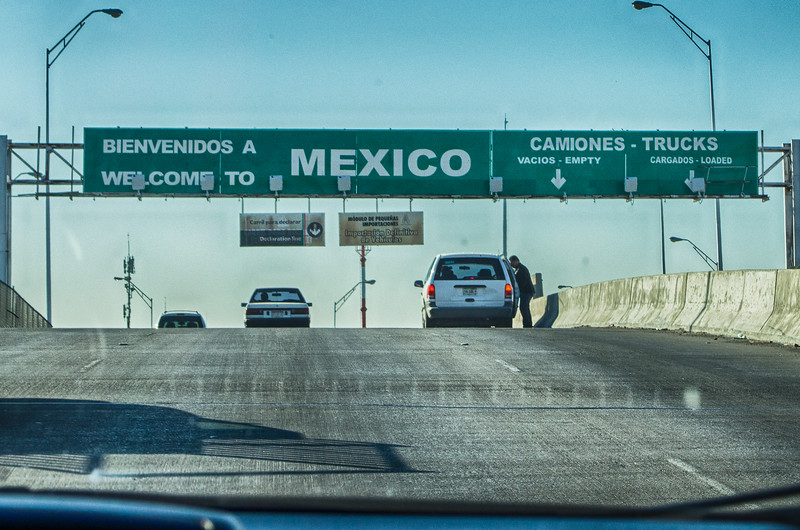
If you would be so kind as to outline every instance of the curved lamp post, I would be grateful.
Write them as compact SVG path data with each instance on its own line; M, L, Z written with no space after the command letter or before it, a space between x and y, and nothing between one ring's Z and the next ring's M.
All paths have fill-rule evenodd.
M46 253L46 292L47 320L52 323L51 267L50 218L50 154L52 150L50 144L49 117L50 113L49 92L49 74L50 68L86 23L87 19L95 13L104 13L114 18L121 16L123 12L119 9L113 8L109 9L100 9L91 11L54 45L46 50L46 108L45 131L46 146L45 173L44 179L45 183L45 212L46 218L45 223ZM57 51L52 59L50 55Z
M632 4L635 9L640 10L646 9L652 7L661 7L669 14L671 19L683 32L701 52L705 56L708 61L709 67L710 91L712 130L716 131L715 114L715 108L713 82L713 76L711 46L711 41L703 38L665 6L659 3L653 3L641 1L634 1ZM698 44L697 39L706 46L706 51Z
M373 279L371 280L359 281L338 300L334 304L334 312L333 327L336 328L336 315L338 311L341 307L354 292L357 288L363 284L367 284L374 285L377 281Z
M640 10L646 9L652 7L659 7L665 10L669 15L671 19L691 41L706 58L708 60L709 74L712 130L716 132L715 109L711 41L705 39L698 34L689 26L662 4L642 1L635 1L631 3L635 9ZM717 256L718 270L723 270L721 229L720 212L720 200L718 197L715 201L716 231L717 241ZM662 265L665 269L663 254L663 237L662 240ZM705 51L698 41L698 40L705 46ZM662 201L662 213L663 211L663 199Z
M692 246L696 253L698 253L711 269L712 270L721 270L717 262L712 259L704 252L699 248L691 241L687 239L673 236L669 238L672 243L683 241L688 242Z

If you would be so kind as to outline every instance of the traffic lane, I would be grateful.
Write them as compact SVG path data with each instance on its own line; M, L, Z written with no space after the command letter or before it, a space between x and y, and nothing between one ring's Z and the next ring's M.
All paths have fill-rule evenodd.
M570 330L534 330L529 334L510 335L504 343L503 362L512 366L532 384L541 383L546 394L552 382L563 382L563 370L570 370L568 377L575 384L572 388L573 399L585 404L632 406L641 405L686 407L691 408L704 407L795 408L800 385L800 350L787 346L720 337L662 331L579 328ZM488 357L498 355L489 338L473 338L472 348ZM613 385L625 390L625 395L613 394Z
M221 402L238 403L276 401L363 403L366 398L375 403L391 402L434 405L585 406L766 407L793 408L800 385L800 362L794 348L705 337L632 330L497 330L453 329L443 330L201 330L171 334L165 330L97 330L2 333L0 376L7 396L111 400L124 396L128 402Z
M782 412L773 413L709 410L649 409L608 409L407 406L401 407L313 408L311 422L303 417L310 412L300 407L275 412L280 426L317 425L309 434L342 438L355 433L369 434L365 439L395 444L397 453L414 472L368 478L403 496L422 497L429 495L470 500L479 499L581 503L648 504L695 499L792 483L798 470L792 457L798 453L796 413ZM777 422L785 436L773 436L764 425ZM351 491L369 494L369 489Z
M96 442L85 448L65 452L54 442L50 452L0 456L0 470L5 472L4 484L44 488L85 488L199 494L225 494L287 496L345 496L631 505L649 505L698 499L791 483L797 472L784 447L761 435L745 441L729 429L730 418L722 411L529 409L401 407L390 408L292 405L248 407L210 405L193 409L206 433L191 441L152 436L157 426L141 426L136 432L107 430L105 437L118 445L102 454ZM235 419L277 432L226 435L219 418ZM758 429L759 415L737 416L735 423L742 420Z
M657 340L649 334L608 331L544 334L511 330L454 330L442 336L421 330L349 332L298 335L293 333L189 335L173 346L166 335L141 332L115 343L112 334L103 335L108 347L94 366L86 347L64 348L50 342L57 334L31 341L58 351L58 359L18 363L20 356L2 342L8 372L2 380L39 395L73 392L85 400L89 395L122 405L146 395L154 406L197 414L203 424L225 421L299 433L315 448L324 440L335 441L335 454L353 459L298 462L287 455L309 445L295 440L270 441L283 449L271 457L249 437L224 437L216 427L175 448L175 441L152 435L172 416L159 413L135 433L125 433L131 422L117 421L117 437L152 440L143 446L110 447L99 461L93 455L57 454L8 455L11 481L25 483L30 474L43 474L41 487L64 483L83 480L87 487L128 487L175 491L192 488L185 476L214 487L259 488L267 476L286 476L280 492L345 494L361 492L362 475L406 496L446 493L446 497L485 498L528 500L535 494L579 502L589 498L608 503L620 498L669 501L780 484L796 472L796 411L775 408L757 409L747 404L748 396L728 396L739 405L725 410L666 403L635 387L618 362L607 361L620 347L599 348L596 343ZM359 469L353 461L388 451L403 460L402 467ZM62 469L77 455L88 473L70 476ZM783 372L789 375L795 365L783 349ZM740 356L753 355L752 345L733 345L723 349L743 347ZM528 353L516 359L498 353L524 350ZM672 377L686 378L692 370L683 368ZM561 355L552 355L553 343L563 344ZM65 371L71 366L73 373L54 374L53 364ZM544 386L528 378L544 373ZM49 471L35 466L44 455ZM665 491L661 497L650 497L650 491ZM679 390L683 385L663 378ZM703 344L687 341L695 350Z
M794 348L696 336L629 330L494 330L452 329L446 332L435 330L203 330L199 333L166 333L162 330L79 330L7 333L0 345L0 370L5 396L106 400L133 403L310 403L508 406L639 407L794 409L800 381L800 364Z
M6 361L0 367L0 377L7 378L6 395L96 399L100 400L124 397L130 402L197 401L218 401L235 403L262 402L266 399L318 402L361 400L366 396L386 396L404 400L441 399L450 404L452 394L475 391L471 401L482 402L495 390L495 375L487 371L486 360L470 355L463 346L446 339L437 340L418 330L199 330L189 333L168 333L174 330L113 330L103 333L79 331L49 335L32 332L30 344L13 344L9 341L0 345L0 354Z
M429 330L203 330L199 333L164 333L160 330L131 330L10 333L0 345L0 372L5 396L106 400L133 403L313 403L507 406L638 407L793 409L800 385L800 362L793 348L677 334L626 330L485 330L453 329L446 332Z

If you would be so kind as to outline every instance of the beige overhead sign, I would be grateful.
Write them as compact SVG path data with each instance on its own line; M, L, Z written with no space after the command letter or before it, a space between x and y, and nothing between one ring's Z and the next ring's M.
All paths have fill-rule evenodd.
M423 212L367 212L365 213L339 213L339 246L378 245L420 245L424 244L423 231Z

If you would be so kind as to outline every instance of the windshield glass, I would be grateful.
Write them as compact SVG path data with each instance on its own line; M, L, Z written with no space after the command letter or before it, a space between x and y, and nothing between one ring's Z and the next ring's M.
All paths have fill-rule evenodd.
M692 501L796 484L800 479L800 324L800 120L800 98L792 97L800 80L800 1L670 0L662 5L639 2L458 0L401 2L238 0L143 0L112 5L44 0L0 0L3 47L0 108L0 346L0 487L205 496L550 504L641 507Z

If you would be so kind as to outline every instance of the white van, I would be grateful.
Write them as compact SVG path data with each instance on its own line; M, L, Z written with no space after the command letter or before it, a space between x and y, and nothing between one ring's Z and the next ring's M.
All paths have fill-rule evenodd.
M513 270L504 256L494 254L460 253L437 255L428 270L425 280L417 280L413 285L422 288L422 327L484 325L500 327L511 327L518 303L518 294Z

